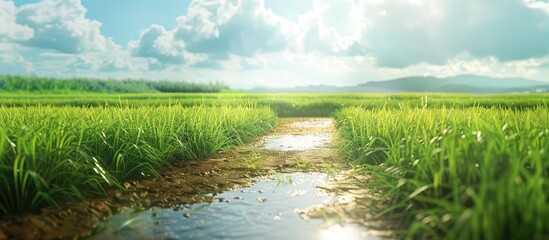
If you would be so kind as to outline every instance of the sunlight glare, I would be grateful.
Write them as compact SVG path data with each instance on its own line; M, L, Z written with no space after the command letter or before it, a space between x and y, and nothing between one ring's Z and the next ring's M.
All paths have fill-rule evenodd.
M361 237L361 233L357 228L350 226L342 226L338 224L337 224L328 228L320 230L320 238L318 239L325 240L337 240L344 239L349 240L360 239L364 239Z

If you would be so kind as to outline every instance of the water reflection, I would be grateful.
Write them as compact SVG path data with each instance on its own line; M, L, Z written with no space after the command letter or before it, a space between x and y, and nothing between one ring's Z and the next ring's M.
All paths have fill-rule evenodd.
M376 237L366 237L365 234L364 228L354 225L350 225L342 226L337 224L331 226L327 228L321 229L319 231L319 238L317 239L324 240L340 240L344 239L347 240L370 239L379 239Z
M152 238L169 239L313 239L362 239L362 234L366 229L353 224L325 226L324 220L318 219L308 219L299 215L303 210L314 205L323 204L332 201L334 197L314 186L325 182L329 179L326 174L314 173L291 173L262 178L253 186L223 193L214 196L212 203L201 203L185 206L180 210L157 208L140 211L128 209L111 217L108 221L100 223L92 239L148 239Z
M326 120L317 120L315 121L309 121L295 122L293 125L293 126L303 128L327 128L331 126L332 126L332 121Z
M291 135L271 136L267 137L261 149L271 150L286 151L300 151L314 149L318 149L323 147L330 141L331 137L329 134L312 134L308 135Z

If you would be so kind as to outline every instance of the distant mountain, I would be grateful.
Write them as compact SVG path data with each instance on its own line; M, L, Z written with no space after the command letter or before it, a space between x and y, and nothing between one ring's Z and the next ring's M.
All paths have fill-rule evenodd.
M447 78L425 77L408 77L385 81L373 82L357 85L366 88L385 89L394 92L442 92L465 93L482 93L505 92L513 92L515 88L528 88L549 85L549 83L545 83L521 78L492 78L483 76L471 75L461 75Z
M542 82L521 78L496 78L474 75L460 75L452 77L439 78L428 76L424 77L414 76L382 81L369 82L352 86L341 87L325 85L318 85L299 87L278 89L264 88L256 88L249 91L254 92L296 92L309 93L313 92L336 93L348 92L383 93L414 92L435 92L458 93L500 93L523 92L549 92L549 83Z
M455 84L467 85L468 86L484 88L510 88L531 87L543 85L549 85L549 83L540 82L528 79L522 78L492 78L483 76L471 75L460 75L452 77L446 78L450 83Z

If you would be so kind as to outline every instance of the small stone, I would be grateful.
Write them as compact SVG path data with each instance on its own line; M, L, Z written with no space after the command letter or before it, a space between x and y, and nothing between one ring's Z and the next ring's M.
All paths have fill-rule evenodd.
M236 196L238 197L234 197L234 199L239 200L243 200L245 199L241 196Z
M190 213L187 213L183 214L183 217L189 219L187 218L191 218L191 214Z
M278 212L280 213L278 213L274 216L273 220L277 221L281 219L282 213Z
M219 201L217 202L224 203L230 203L230 200L225 198L215 198Z
M265 198L260 198L262 197L258 198L257 197L257 201L261 203L263 203L267 201L267 199Z

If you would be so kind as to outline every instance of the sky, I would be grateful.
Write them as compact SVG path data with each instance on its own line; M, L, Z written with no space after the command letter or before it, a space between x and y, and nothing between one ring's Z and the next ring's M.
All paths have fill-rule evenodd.
M428 76L445 77L463 74L474 74L495 77L518 77L549 82L549 0L543 0L239 0L173 0L151 1L119 0L0 0L0 74L11 74L69 78L74 77L166 80L197 82L221 81L233 88L251 88L257 86L283 87L325 84L343 86L409 76Z

